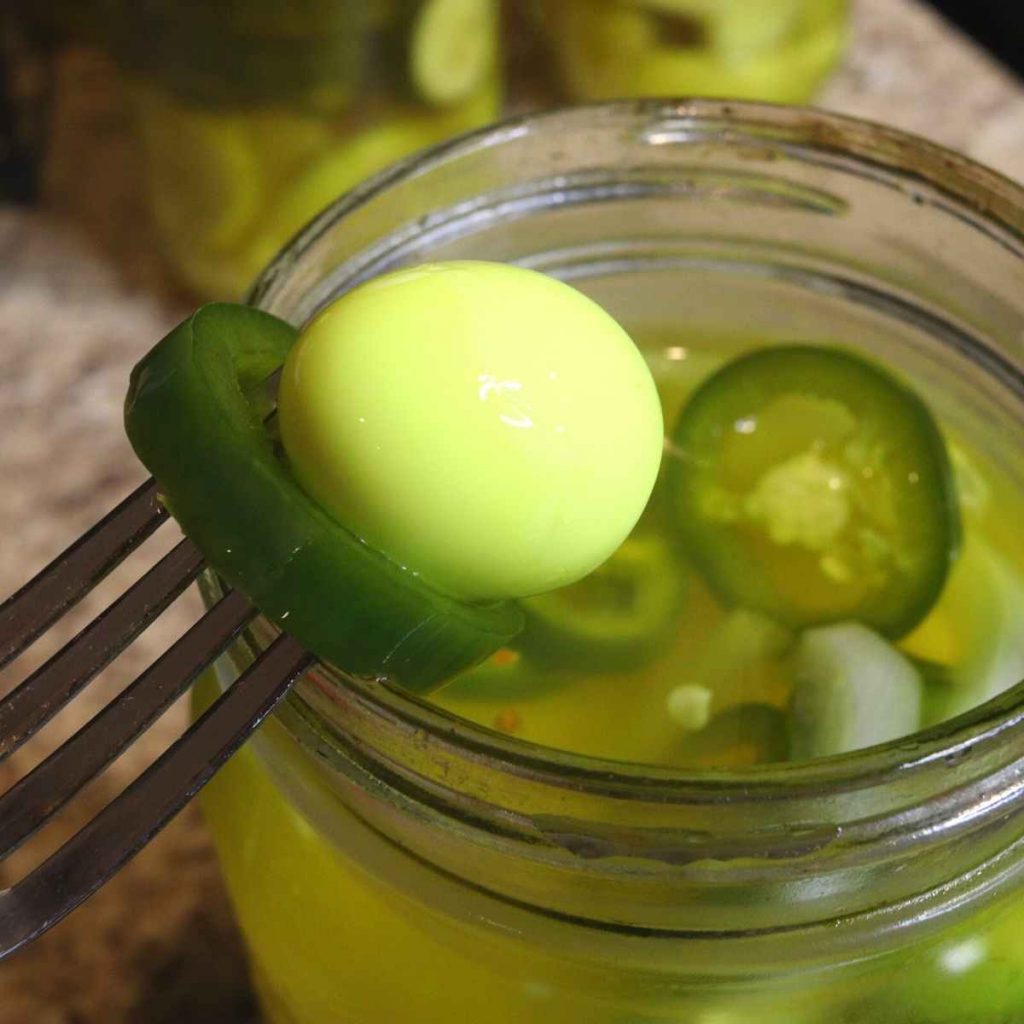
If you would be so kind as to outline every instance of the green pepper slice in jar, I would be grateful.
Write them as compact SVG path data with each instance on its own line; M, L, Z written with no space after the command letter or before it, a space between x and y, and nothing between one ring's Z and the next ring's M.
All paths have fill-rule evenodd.
M731 362L705 381L682 410L671 437L667 475L674 525L690 556L725 602L759 611L795 628L855 619L891 638L902 636L921 620L937 599L960 544L959 510L949 458L937 424L923 401L904 384L863 358L843 350L804 344L758 350Z
M680 756L680 763L694 767L727 768L785 761L788 757L786 714L782 710L769 704L750 702L732 706L714 716L704 729L686 734Z
M523 617L515 603L469 604L442 594L360 541L304 493L276 452L259 409L267 378L281 367L298 334L288 323L248 307L220 303L204 306L159 342L134 370L124 416L128 436L138 456L157 479L168 508L216 571L269 617L319 656L356 675L389 678L417 692L429 692L500 648L520 631Z
M582 581L565 588L522 601L527 624L516 645L532 663L548 667L612 672L636 668L656 657L671 641L686 589L669 546L653 536L628 538L611 558Z

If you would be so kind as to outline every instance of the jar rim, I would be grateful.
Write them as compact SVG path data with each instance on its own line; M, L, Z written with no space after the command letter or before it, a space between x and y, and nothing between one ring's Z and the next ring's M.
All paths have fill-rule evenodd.
M339 223L407 179L432 171L466 153L504 143L536 130L617 117L658 125L649 140L661 145L703 137L725 142L734 131L742 130L783 152L791 145L815 151L852 157L862 164L892 171L947 194L1006 235L1001 240L1024 260L1024 184L961 153L924 136L876 121L808 106L745 100L665 97L657 98L585 102L512 116L434 144L389 165L339 197L295 233L257 277L244 300L260 308L272 301L284 280L316 242ZM921 197L910 194L911 201L918 202Z

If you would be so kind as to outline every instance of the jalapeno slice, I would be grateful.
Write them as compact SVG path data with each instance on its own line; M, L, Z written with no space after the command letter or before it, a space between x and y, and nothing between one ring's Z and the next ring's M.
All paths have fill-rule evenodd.
M468 604L444 595L364 544L305 494L276 453L262 420L265 382L282 364L298 333L282 320L245 306L218 303L204 306L164 338L134 369L125 412L126 431L137 454L158 481L167 506L216 571L272 619L320 657L360 676L386 677L420 693L432 690L505 645L522 628L522 615L515 603Z
M670 548L654 536L628 538L608 561L577 584L522 601L527 623L517 645L529 661L543 666L614 672L635 668L655 658L671 641L685 589Z
M711 768L725 768L785 761L788 757L787 721L783 710L768 704L751 702L732 706L714 716L705 728L686 736L680 757L681 764Z
M959 511L948 453L933 416L920 398L890 374L854 354L834 348L796 345L757 350L732 362L705 381L683 409L674 428L667 474L674 524L689 554L724 601L763 612L795 628L855 619L891 638L902 636L922 619L939 595L960 545Z

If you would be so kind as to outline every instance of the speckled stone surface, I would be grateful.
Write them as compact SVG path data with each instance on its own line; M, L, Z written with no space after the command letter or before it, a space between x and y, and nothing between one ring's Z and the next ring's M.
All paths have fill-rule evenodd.
M133 153L103 64L79 55L63 66L44 213L0 207L0 590L6 594L143 479L120 430L121 404L130 365L188 307L165 280L144 229L145 207L129 184ZM189 809L106 889L45 938L0 966L0 1024L69 1024L73 1022L246 1022L253 1012L241 951L207 837L194 809ZM858 0L851 52L823 94L822 105L922 133L968 153L1018 179L1024 179L1024 91L1018 82L933 15L908 0ZM73 716L63 716L0 771L0 788L27 768L106 700L195 613L194 599L188 597L92 690ZM179 706L87 793L55 833L0 866L0 886L11 883L46 848L83 821L176 734L186 714Z

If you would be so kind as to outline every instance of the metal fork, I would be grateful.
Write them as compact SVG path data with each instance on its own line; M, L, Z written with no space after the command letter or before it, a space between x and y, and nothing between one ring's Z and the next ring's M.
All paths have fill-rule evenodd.
M150 767L52 855L9 889L0 890L0 960L57 923L114 875L135 854L196 794L316 660L292 638L282 633L202 716ZM155 721L239 635L258 613L240 594L228 591L211 609L83 727L0 797L0 861L41 828L81 789ZM204 566L201 554L184 539L61 649L0 701L0 762L6 759L84 688L193 582ZM69 610L169 517L158 501L157 484L150 479L0 607L0 668L11 662Z

